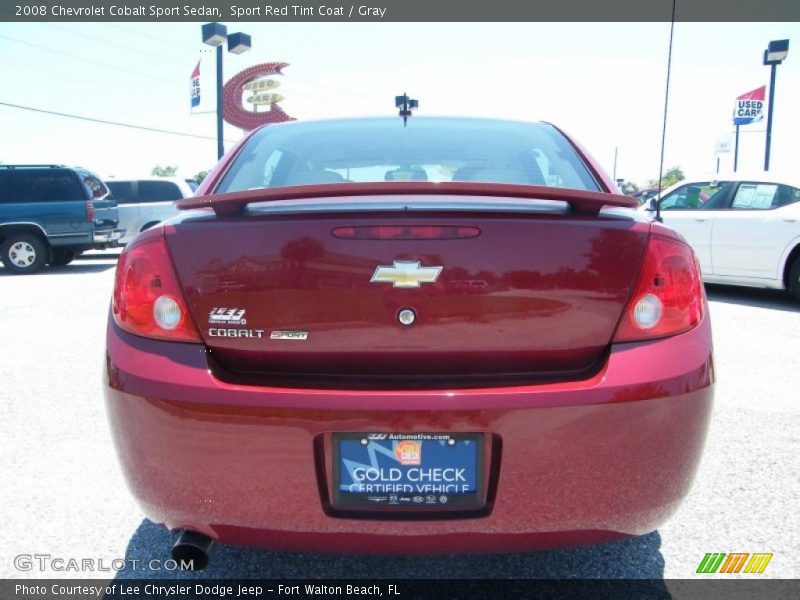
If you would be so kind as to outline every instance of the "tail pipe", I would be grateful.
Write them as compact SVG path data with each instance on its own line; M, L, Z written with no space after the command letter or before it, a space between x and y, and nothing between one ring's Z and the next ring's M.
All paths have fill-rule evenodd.
M179 565L188 570L204 570L209 561L209 553L214 540L206 535L189 530L181 530L179 536L172 549L171 556Z

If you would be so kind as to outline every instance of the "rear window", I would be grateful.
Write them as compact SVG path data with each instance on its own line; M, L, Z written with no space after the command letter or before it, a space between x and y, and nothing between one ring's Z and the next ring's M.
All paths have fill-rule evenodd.
M768 210L782 207L800 201L800 191L790 186L768 183L741 182L731 203L731 209L764 210Z
M110 188L113 196L117 201L125 203L154 202L182 200L183 195L178 185L170 181L128 180L107 181L108 188Z
M139 181L138 200L141 202L172 201L179 200L183 197L179 188L175 183L166 181Z
M106 184L111 191L113 197L120 202L129 202L135 200L135 195L132 182L128 181L107 181Z
M351 182L413 181L447 182L451 181L482 182L559 187L598 191L599 186L575 150L555 128L546 124L466 119L414 118L404 128L401 119L369 119L299 123L266 127L254 134L227 171L216 191L229 192L251 189Z
M17 169L0 169L0 202L11 203L44 202L73 201L86 201L85 193L75 174L70 169L33 169L21 168Z

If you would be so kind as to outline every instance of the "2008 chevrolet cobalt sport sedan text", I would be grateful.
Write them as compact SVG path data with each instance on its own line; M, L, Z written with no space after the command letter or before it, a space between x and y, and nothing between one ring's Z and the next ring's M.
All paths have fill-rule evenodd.
M210 541L312 551L363 552L494 552L603 541L650 532L671 515L691 485L704 443L713 395L712 343L704 293L694 254L678 234L635 213L636 200L611 193L614 185L583 149L552 125L476 119L414 118L405 129L399 119L359 119L281 124L256 130L230 151L193 197L180 203L181 215L139 235L120 257L107 336L107 406L118 451L131 490L150 519L184 533L173 554L205 561Z

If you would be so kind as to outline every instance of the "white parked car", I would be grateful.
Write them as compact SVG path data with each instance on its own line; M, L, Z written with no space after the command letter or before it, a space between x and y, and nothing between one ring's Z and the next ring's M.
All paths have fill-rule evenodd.
M119 227L126 230L125 236L121 239L121 243L127 244L139 233L176 214L175 201L192 196L194 192L185 179L176 177L153 177L131 178L111 177L104 179L118 205Z
M698 257L704 280L710 283L715 283L789 290L800 300L800 175L785 176L770 172L740 173L684 180L661 193L661 215L664 223L681 233L693 247ZM653 214L654 199L639 208Z

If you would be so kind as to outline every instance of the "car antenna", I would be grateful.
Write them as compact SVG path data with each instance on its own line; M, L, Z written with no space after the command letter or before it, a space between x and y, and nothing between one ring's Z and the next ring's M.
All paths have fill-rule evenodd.
M404 126L407 126L407 119L412 116L412 110L419 108L418 100L409 98L406 92L401 96L395 96L395 106L400 109L398 114L403 118Z
M676 0L672 1L672 8L670 32L667 69L663 119L660 163L658 185L658 192L656 196L656 209L655 220L658 222L663 222L660 209L661 201L662 185L664 160L665 142L670 81L674 26L675 22Z

